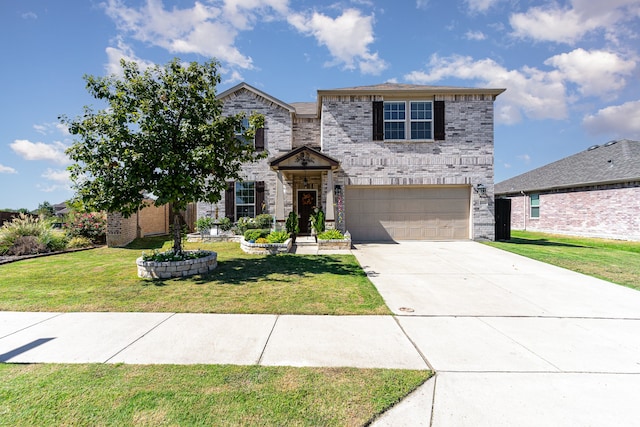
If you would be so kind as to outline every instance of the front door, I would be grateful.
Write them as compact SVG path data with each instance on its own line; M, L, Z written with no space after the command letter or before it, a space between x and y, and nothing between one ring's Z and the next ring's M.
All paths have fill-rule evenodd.
M300 234L310 234L311 231L309 222L310 216L313 212L313 210L316 206L317 200L317 194L316 190L299 190L298 193L298 201L297 199L299 222Z

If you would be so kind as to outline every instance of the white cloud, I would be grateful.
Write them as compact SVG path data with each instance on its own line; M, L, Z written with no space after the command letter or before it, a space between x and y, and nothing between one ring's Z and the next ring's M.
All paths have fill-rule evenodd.
M57 170L49 168L41 176L47 179L58 183L70 185L71 181L70 180L70 172L67 170Z
M531 160L531 159L530 155L527 154L517 155L517 159L521 160L525 164L529 164Z
M625 103L621 105L611 106L601 109L595 114L586 116L583 121L583 124L589 133L596 135L601 134L607 134L622 138L640 139L640 100Z
M581 48L568 52L548 58L544 63L556 67L566 80L576 83L579 87L580 92L584 95L609 96L623 88L626 84L625 76L630 76L636 67L636 62L632 60L626 60L615 53L602 50L587 51Z
M17 170L11 167L0 164L0 173L13 174L17 173Z
M34 20L38 18L37 14L31 11L21 14L23 15L20 16L24 19L34 19Z
M602 30L608 33L614 33L619 31L618 24L628 19L637 18L640 7L637 0L614 0L606 1L580 0L573 0L569 7L562 7L556 3L547 6L533 7L526 12L513 14L510 18L510 23L514 30L514 35L523 38L529 38L540 41L548 41L572 44L579 40L588 33L597 30Z
M486 39L486 35L483 32L479 31L468 31L465 35L465 37L469 40L481 41Z
M233 14L238 11L242 3L248 4L252 2L229 1L227 11L231 11L231 22L222 15L223 10L212 5L196 2L192 8L166 10L161 0L147 0L146 4L137 9L125 6L121 0L109 0L105 6L106 13L114 20L120 30L131 35L137 40L166 49L173 53L193 53L216 58L242 68L249 69L253 67L251 58L242 54L234 45L238 32L234 22L238 25L248 25L249 19L240 22L239 14Z
M501 0L467 0L469 8L472 12L485 12Z
M46 160L61 164L69 164L71 163L65 152L66 146L62 143L57 141L52 144L48 144L41 142L33 142L26 140L16 140L9 145L13 151L22 157L27 160Z
M105 50L107 55L108 61L105 67L106 74L113 74L118 76L122 76L122 68L120 62L123 58L128 62L136 62L141 70L144 70L154 65L153 62L144 60L137 57L133 51L133 49L120 38L117 39L117 47L107 47Z
M228 21L236 28L242 30L252 29L258 19L265 21L272 21L288 14L288 0L224 0L224 18Z
M61 123L57 122L52 122L48 123L45 123L32 125L35 131L43 135L51 134L55 132L66 136L70 134L67 126Z
M561 75L557 72L544 72L537 69L525 66L518 70L509 70L491 59L475 60L467 56L454 56L443 58L433 54L428 65L429 71L414 71L404 76L407 81L418 84L432 83L451 77L467 80L474 80L484 87L503 88L508 90L497 98L496 109L496 121L508 124L516 123L522 120L522 115L535 119L561 119L567 117L567 106L565 89Z
M389 66L380 58L377 52L370 52L369 45L374 42L373 21L373 16L363 16L359 10L353 9L346 9L335 19L323 14L315 12L310 16L298 13L291 14L288 19L289 23L302 33L314 36L319 44L327 47L334 59L326 65L330 66L341 64L347 69L359 68L363 74L378 74Z
M416 7L419 9L427 9L429 5L429 0L416 0Z

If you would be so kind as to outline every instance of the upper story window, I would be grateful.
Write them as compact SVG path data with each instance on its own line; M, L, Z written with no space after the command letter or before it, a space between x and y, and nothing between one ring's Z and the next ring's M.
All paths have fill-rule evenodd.
M409 140L445 140L444 114L444 101L375 101L373 109L373 139L394 141Z
M433 139L432 136L433 109L431 101L412 101L408 102L402 101L384 102L384 140L401 140L405 139L418 140L428 140ZM405 113L409 104L409 114Z
M265 147L265 135L264 128L255 129L255 134L252 140L245 137L240 129L237 129L235 133L235 137L242 143L246 145L253 145L257 151L264 151ZM248 117L242 118L242 127L246 132L250 125Z

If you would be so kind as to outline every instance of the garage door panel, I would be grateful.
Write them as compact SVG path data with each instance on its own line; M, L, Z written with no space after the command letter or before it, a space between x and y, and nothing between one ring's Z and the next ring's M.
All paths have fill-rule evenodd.
M347 187L345 207L347 226L354 240L366 241L381 240L418 240L469 239L469 203L470 191L469 187L373 187Z

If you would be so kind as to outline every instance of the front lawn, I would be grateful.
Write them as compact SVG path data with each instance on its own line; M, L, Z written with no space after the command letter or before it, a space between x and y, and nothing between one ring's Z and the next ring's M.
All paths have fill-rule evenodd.
M138 278L135 260L144 251L148 253L155 249L168 249L171 243L164 237L136 241L126 249L104 248L21 261L0 266L0 311L111 311L294 314L391 314L381 297L352 255L288 255L269 256L244 254L237 243L186 243L186 249L209 249L218 252L218 268L208 275L194 276L190 278L152 281Z
M357 426L366 425L428 379L433 373L425 371L340 368L302 368L247 366L193 365L188 366L158 365L5 365L0 364L0 424L15 426L81 425L137 425L154 426L177 425L228 426Z
M635 242L562 236L542 233L522 231L513 231L511 240L504 242L488 242L489 245L534 259L626 286L640 291L640 242Z

